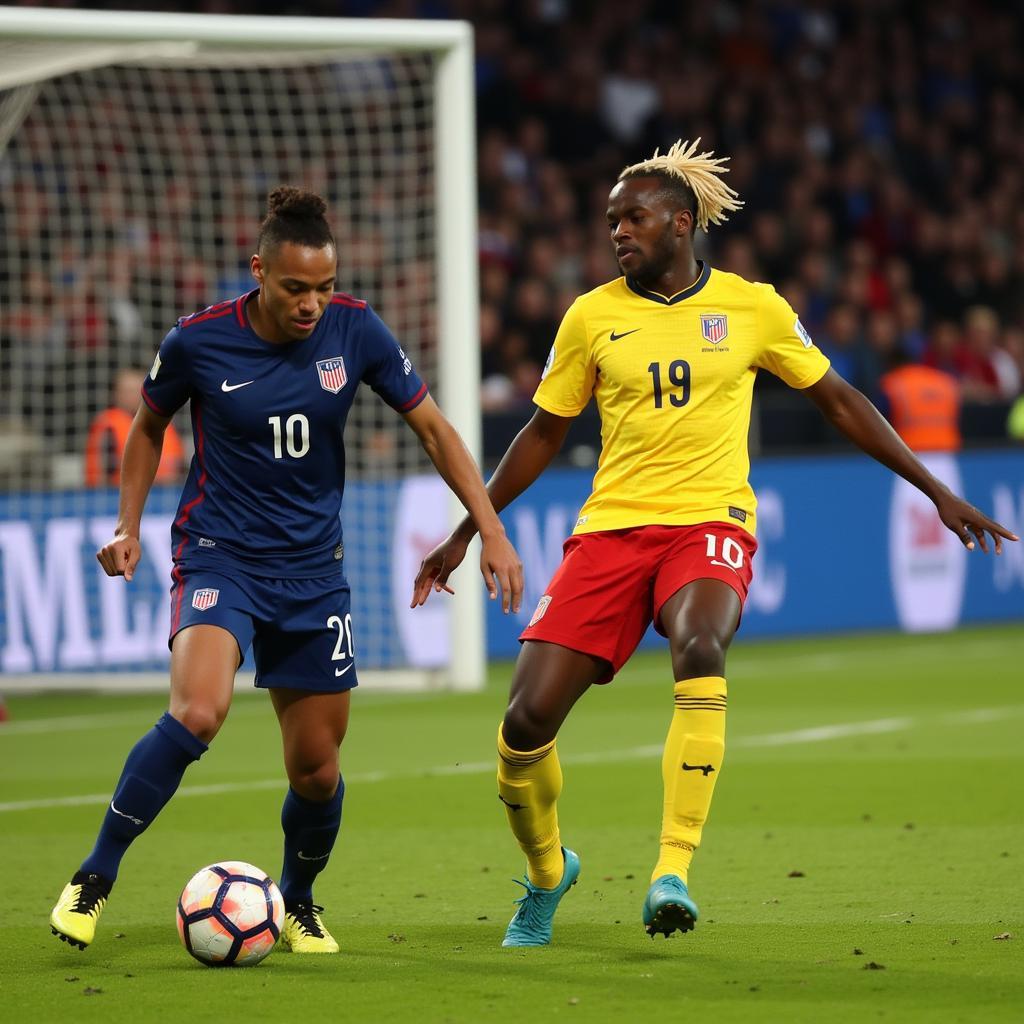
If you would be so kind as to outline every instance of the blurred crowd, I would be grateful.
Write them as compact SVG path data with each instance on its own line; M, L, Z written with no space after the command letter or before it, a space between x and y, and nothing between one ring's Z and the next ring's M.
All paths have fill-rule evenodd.
M877 0L855 4L776 2L573 4L554 1L471 4L477 27L483 344L487 406L525 400L532 392L558 320L574 296L614 275L604 219L607 190L620 169L683 136L731 158L729 181L747 205L704 239L703 254L716 267L776 285L841 373L875 399L885 370L901 356L944 370L958 380L964 402L1008 401L1021 392L1024 375L1024 13L984 2L894 3Z
M731 158L728 182L747 203L729 222L698 239L698 254L717 268L776 285L840 373L876 400L887 369L907 360L944 371L955 379L964 403L1012 402L1024 386L1024 13L994 0L859 0L714 0L694 5L670 0L633 0L631 4L561 0L412 0L291 3L276 9L214 0L163 5L169 10L358 16L467 18L475 25L481 290L482 400L486 412L527 407L561 316L575 297L617 275L603 218L608 190L622 168L683 137ZM121 1L68 6L160 8Z

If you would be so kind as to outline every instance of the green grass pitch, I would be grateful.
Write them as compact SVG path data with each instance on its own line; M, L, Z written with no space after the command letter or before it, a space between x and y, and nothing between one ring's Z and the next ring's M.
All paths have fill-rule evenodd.
M265 695L240 695L220 736L165 812L129 853L94 945L83 953L51 937L46 919L55 897L88 848L127 749L163 708L161 696L45 696L11 698L12 723L0 729L0 853L5 889L0 917L0 1014L9 1021L652 1021L1021 1021L1024 1009L1024 632L1019 626L921 637L875 636L770 644L738 643L730 656L729 747L709 826L691 873L691 889L702 911L695 933L652 941L641 930L640 908L655 855L660 814L659 753L673 702L666 654L637 656L612 686L593 690L575 709L559 741L566 782L560 806L563 839L582 855L581 881L562 901L552 946L534 951L499 948L524 866L494 792L493 746L511 666L496 664L485 693L417 697L357 693L342 761L348 787L341 839L317 891L343 955L318 960L277 952L255 970L210 970L191 960L178 942L173 920L176 897L193 870L218 859L245 858L276 875L280 864L279 808L283 787L276 723Z

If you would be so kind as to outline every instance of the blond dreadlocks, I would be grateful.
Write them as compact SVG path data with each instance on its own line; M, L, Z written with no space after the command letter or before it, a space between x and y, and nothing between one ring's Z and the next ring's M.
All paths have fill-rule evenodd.
M720 176L729 172L723 165L729 161L729 157L713 158L713 151L696 154L700 138L691 143L678 140L663 156L656 150L651 158L624 168L617 181L639 177L654 176L670 182L683 184L691 193L696 203L696 223L706 234L709 223L719 224L727 220L726 211L736 211L744 205L738 197L738 193L723 182Z

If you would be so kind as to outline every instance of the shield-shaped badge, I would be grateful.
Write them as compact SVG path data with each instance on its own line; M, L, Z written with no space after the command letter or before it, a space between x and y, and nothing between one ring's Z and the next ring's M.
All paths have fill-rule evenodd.
M717 345L728 336L727 316L720 314L702 314L700 317L702 334L703 338L712 344Z
M347 382L347 376L343 359L341 356L317 361L316 365L320 383L322 388L337 395Z
M217 604L219 590L211 588L202 588L197 590L193 593L192 600L192 607L201 611L211 608Z

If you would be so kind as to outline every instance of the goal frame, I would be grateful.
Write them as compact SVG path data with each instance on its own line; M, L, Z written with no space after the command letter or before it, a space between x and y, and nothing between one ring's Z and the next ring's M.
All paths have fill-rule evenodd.
M435 202L437 233L438 386L443 409L479 466L481 453L475 143L475 97L472 25L464 21L250 16L10 7L0 6L0 41L29 40L91 44L95 49L92 61L79 51L63 60L58 55L38 66L0 69L0 90L26 85L76 71L127 62L136 63L148 53L168 52L186 56L190 46L237 51L251 48L254 53L286 55L290 50L313 56L356 51L361 53L430 52L434 57L434 96ZM450 655L447 670L425 683L460 690L482 689L486 675L485 607L471 556L467 557L466 578L450 599L449 631ZM449 521L453 527L466 512L454 494L449 495Z

